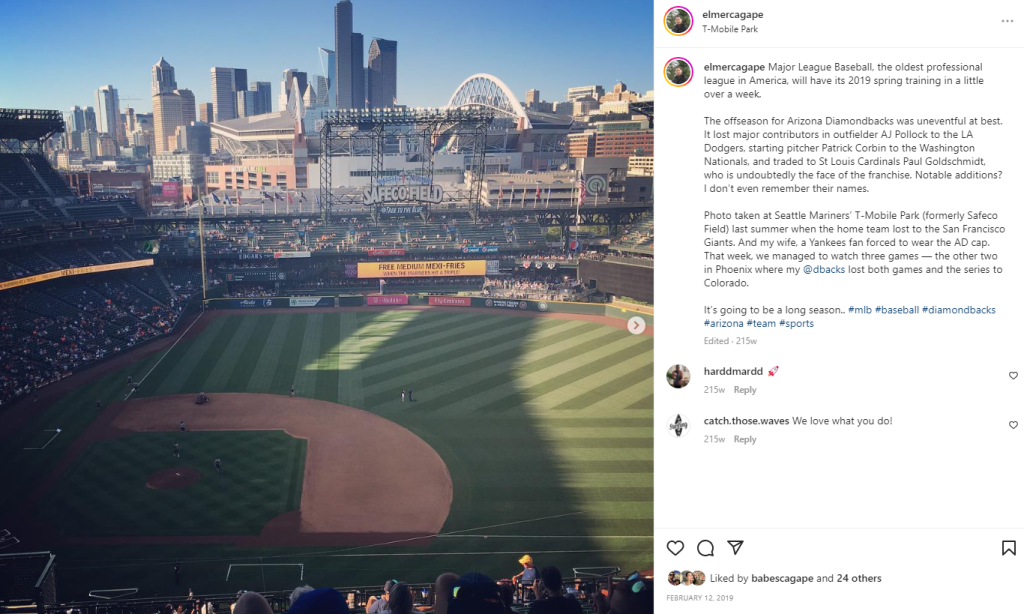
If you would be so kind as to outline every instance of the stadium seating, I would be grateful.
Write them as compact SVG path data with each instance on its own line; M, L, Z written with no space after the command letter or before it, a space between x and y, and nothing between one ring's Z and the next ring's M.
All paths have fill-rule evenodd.
M54 196L73 196L69 186L46 160L43 156L36 154L26 154L25 157L42 180L43 184L47 186Z

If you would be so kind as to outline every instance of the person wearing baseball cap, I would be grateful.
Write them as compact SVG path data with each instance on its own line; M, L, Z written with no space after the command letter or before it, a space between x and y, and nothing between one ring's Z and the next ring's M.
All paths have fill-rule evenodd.
M497 584L487 576L476 572L472 572L459 577L452 587L452 593L447 610L448 614L503 614L505 610Z
M528 586L532 586L537 577L537 573L534 564L533 558L528 554L524 554L518 561L523 567L523 571L512 578L513 583Z

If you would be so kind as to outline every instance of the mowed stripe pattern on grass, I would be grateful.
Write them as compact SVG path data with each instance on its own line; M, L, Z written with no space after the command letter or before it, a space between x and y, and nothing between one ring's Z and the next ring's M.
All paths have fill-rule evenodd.
M500 313L417 310L304 313L298 310L285 314L248 313L215 317L202 334L180 343L141 386L141 395L231 391L286 394L294 383L296 395L336 402L371 411L411 429L436 449L450 468L455 494L447 531L512 522L521 523L491 531L496 534L627 535L650 536L653 516L653 343L651 337L631 335L624 329L586 321L548 318L510 317ZM412 388L415 402L401 401L401 390ZM523 525L521 521L560 515L557 519Z
M90 444L69 472L51 489L43 506L44 514L62 534L71 536L257 534L270 519L299 507L306 446L306 440L293 438L281 431L233 431L229 432L137 433L120 438ZM172 468L193 468L201 476L197 482L179 490L158 490L146 487L147 478L156 472ZM214 458L222 458L223 466L220 475L214 470ZM180 456L175 458L172 453L175 442L180 445Z

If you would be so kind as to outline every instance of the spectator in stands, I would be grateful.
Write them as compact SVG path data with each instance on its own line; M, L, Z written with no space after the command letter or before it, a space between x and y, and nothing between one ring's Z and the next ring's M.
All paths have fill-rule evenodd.
M293 607L298 598L305 594L314 590L314 588L308 585L304 585L294 589L289 597L289 605Z
M388 601L392 587L398 583L398 580L391 579L386 582L383 588L383 594L379 597L375 596L371 596L367 602L366 609L366 614L381 614L387 611L388 607Z
M301 594L290 607L287 614L348 614L349 610L347 603L343 595L333 588L324 588L316 589L306 586L297 588L296 590L309 589Z
M635 572L614 586L607 597L601 592L595 593L594 608L597 614L654 614L654 589L651 581L640 577L639 573Z
M582 614L582 609L577 599L565 596L562 585L562 575L559 569L553 566L547 566L540 571L540 578L533 584L533 590L537 600L530 607L529 614Z
M246 592L241 595L232 608L232 614L274 614L272 608L264 597L258 593L252 592Z
M528 554L524 554L518 561L523 567L523 571L512 577L513 583L520 584L527 586L532 586L537 577L537 575L532 556Z
M390 590L388 601L388 607L385 614L411 614L413 610L413 595L409 585L403 582L397 582Z
M487 576L474 572L460 576L453 587L452 597L448 609L448 614L503 614L505 610L497 584Z
M458 579L457 575L453 573L447 573L439 575L435 582L434 589L434 614L447 614L449 601L450 601L452 589L455 583Z

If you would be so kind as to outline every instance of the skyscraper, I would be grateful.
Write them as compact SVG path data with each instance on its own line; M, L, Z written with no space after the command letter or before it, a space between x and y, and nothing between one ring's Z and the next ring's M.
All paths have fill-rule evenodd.
M353 83L352 56L353 8L350 0L340 0L334 7L335 42L334 47L336 54L336 73L334 77L336 96L336 103L338 108L353 108Z
M201 103L198 107L199 122L210 123L213 121L213 107L212 103L206 102L208 103Z
M321 70L321 75L324 80L322 85L318 78L316 89L318 93L318 106L325 106L331 108L337 108L336 80L336 59L334 50L325 49L319 46L318 54Z
M368 96L371 108L379 108L392 107L397 104L397 41L376 38L371 43L368 56L368 85L369 89Z
M152 66L152 76L151 95L171 92L177 88L174 69L162 56L156 65Z
M72 107L71 111L68 115L68 131L73 132L83 132L85 129L85 120L83 110L77 105Z
M256 92L251 90L245 90L236 92L236 111L239 117L247 117L260 114L256 112Z
M281 89L279 100L280 110L286 109L288 102L288 97L292 89L291 85L293 80L297 82L300 96L304 94L306 90L308 81L307 73L293 68L284 70L282 74Z
M86 107L83 113L85 126L84 131L91 131L95 133L97 130L97 126L96 115L93 107Z
M111 85L105 85L96 90L98 132L111 135L115 140L119 142L122 136L121 132L120 111L117 90Z
M364 66L363 58L364 40L362 33L352 33L351 55L352 73L352 108L365 108L367 97L365 89Z
M254 104L252 114L257 115L267 114L272 112L271 91L271 82L250 82L250 89L254 94L253 100Z
M213 121L217 122L237 118L236 104L235 70L234 68L212 67L211 72L211 81L213 112Z
M181 98L181 104L183 125L189 125L196 120L196 108L195 97L192 91L188 89L175 89L173 93L178 94Z
M154 155L158 155L169 151L173 151L176 145L176 131L179 126L185 125L183 110L183 97L175 92L157 93L152 97L154 133ZM194 111L194 98L192 102Z
M539 90L535 89L531 89L526 91L526 104L527 108L531 108L539 102L540 102L540 94Z

